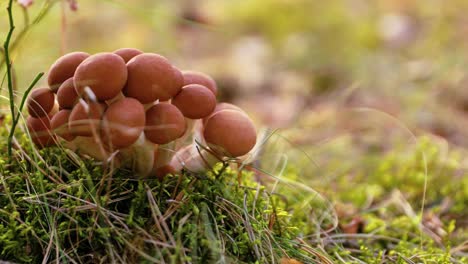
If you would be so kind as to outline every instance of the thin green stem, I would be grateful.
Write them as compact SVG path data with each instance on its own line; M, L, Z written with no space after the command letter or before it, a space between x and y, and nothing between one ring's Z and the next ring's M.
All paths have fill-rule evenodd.
M14 117L15 119L14 98L13 90L12 67L12 62L11 62L9 50L11 38L13 34L15 28L13 18L12 10L12 6L13 0L9 0L7 9L9 21L9 31L6 39L3 46L4 50L4 54L6 63L7 73L7 79L9 98L10 110L13 121L13 123L15 122ZM8 137L8 155L11 159L12 149L12 138Z
M20 115L25 104L27 98L29 94L32 89L42 77L45 74L42 72L35 77L33 81L25 92L23 96L19 107L17 111L16 116L13 117L13 113L12 116L12 126L9 133L8 139L8 143L9 157L11 157L12 144L15 130L18 123L20 119Z

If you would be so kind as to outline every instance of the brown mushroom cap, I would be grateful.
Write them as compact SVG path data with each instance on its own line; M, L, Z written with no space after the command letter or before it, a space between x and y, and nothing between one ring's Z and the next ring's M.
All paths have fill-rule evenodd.
M134 57L143 53L142 51L134 48L122 48L112 52L120 56L125 62L126 63Z
M51 129L55 134L68 141L72 141L75 137L71 133L68 125L69 117L71 113L71 110L65 109L64 110L60 110L58 113L53 116L50 122L50 125Z
M162 101L168 100L177 94L181 90L180 82L174 69L167 59L157 54L144 53L133 58L127 63L128 73L128 79L127 84L123 92L128 97L135 98L144 104L147 104L153 102L158 99Z
M182 136L186 129L186 125L185 120L183 115L177 107L168 103L158 103L147 110L146 115L146 120L145 135L148 140L156 144L165 144L170 142Z
M222 103L218 103L212 113L208 116L204 118L203 119L203 124L205 124L208 119L213 115L222 110L235 110L245 114L245 112L239 107L230 103L226 103L224 102Z
M194 71L183 71L184 85L195 84L199 84L204 86L211 90L216 97L217 94L217 86L215 81L209 76L203 73Z
M74 83L78 94L83 95L85 87L89 86L92 91L100 101L108 100L118 95L125 85L128 73L124 60L118 55L111 53L99 53L89 57L80 64L76 70L74 77Z
M206 117L212 113L216 106L216 99L213 93L209 89L204 86L197 84L191 84L183 87L181 91L172 99L171 103L177 107L184 115L185 117L193 119L198 119Z
M247 115L235 110L221 110L209 118L205 124L203 133L205 141L216 151L218 151L232 157L238 157L246 154L255 146L256 140L256 130L252 122Z
M103 117L103 125L102 132L104 140L104 143L116 148L124 148L130 146L138 139L144 128L145 124L145 111L143 105L137 100L133 98L124 98L111 104L107 109Z
M54 145L54 138L50 130L51 125L50 124L50 116L45 116L40 118L36 118L29 116L26 121L28 129L31 135L31 138L34 144L35 144L39 147L45 147L49 146Z
M31 116L36 118L43 117L50 113L54 106L55 100L54 101L55 96L53 92L48 88L39 88L32 91L28 98L27 105L28 111Z
M56 92L60 85L68 79L74 76L76 70L79 64L87 58L89 57L89 54L84 52L73 52L65 55L61 57L53 64L49 70L48 77L48 84L52 91Z
M57 94L57 100L59 105L61 109L72 109L79 99L79 97L74 85L74 78L72 77L65 81L59 88Z
M100 127L101 119L105 110L106 105L102 103L90 102L85 102L84 100L80 100L80 102L75 105L70 114L68 123L70 131L74 136L80 136L89 137L93 136L93 129L98 133L100 133Z

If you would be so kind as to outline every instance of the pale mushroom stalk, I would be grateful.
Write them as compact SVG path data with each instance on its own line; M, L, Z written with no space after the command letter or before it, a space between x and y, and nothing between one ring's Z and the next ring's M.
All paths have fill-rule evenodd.
M148 176L152 172L154 159L154 154L155 144L146 139L143 132L142 132L136 142L129 147L120 150L119 155L123 164L130 166L133 171L139 176L144 177Z

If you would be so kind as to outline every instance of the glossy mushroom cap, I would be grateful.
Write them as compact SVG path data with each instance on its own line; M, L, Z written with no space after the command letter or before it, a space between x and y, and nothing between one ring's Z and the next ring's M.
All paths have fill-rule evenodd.
M57 94L57 100L60 107L60 109L72 109L79 99L79 97L74 85L74 78L72 77L65 81L59 88Z
M53 116L50 122L50 126L53 133L67 141L71 141L76 137L71 134L68 124L69 118L69 117L71 113L71 110L65 109L61 110Z
M151 103L158 99L161 101L169 100L179 92L181 88L177 74L173 67L166 58L156 54L144 53L133 58L127 63L128 73L128 79L127 84L123 92L125 96L134 98L145 104Z
M181 111L185 117L192 119L198 119L206 117L212 113L216 106L216 99L213 93L209 89L204 86L196 84L191 84L183 87L181 91L172 99L171 103L177 107Z
M156 144L165 144L170 142L182 136L186 129L186 125L184 117L177 107L168 103L158 103L147 110L146 114L146 118L145 135L148 140Z
M119 94L125 85L127 80L127 69L124 60L118 55L111 53L99 53L89 57L80 64L76 70L74 77L74 83L78 94L83 95L85 87L90 87L90 88L99 101L102 101L111 99Z
M80 100L73 108L69 118L69 128L72 135L77 136L90 137L94 135L93 130L99 134L100 132L100 126L101 120L105 110L105 104L101 103L91 102L85 102L84 100Z
M216 97L217 94L217 86L215 81L209 76L203 73L194 71L183 71L184 85L195 84L199 84L204 86L211 90Z
M255 146L256 140L256 130L252 122L247 115L235 110L221 110L209 118L206 122L203 133L204 138L208 144L214 151L219 152L228 156L235 157L241 156L246 154Z
M54 99L55 97L53 92L48 88L40 88L32 91L28 98L27 103L27 107L29 114L33 117L37 118L46 116L50 113L54 106L55 101Z
M32 140L35 145L39 147L45 147L49 146L54 145L54 138L50 130L51 127L50 122L50 116L45 116L40 118L36 118L29 116L26 121L28 129L31 135Z
M143 130L145 125L145 111L143 105L137 100L133 98L124 98L111 104L107 109L103 117L103 126L101 132L103 136L103 142L108 145L114 148L124 148L129 146L136 142Z
M74 76L76 70L79 64L87 58L89 57L89 54L84 52L72 52L61 57L53 64L49 70L48 77L48 84L52 91L56 92L60 85L68 79Z
M112 52L120 56L125 62L126 63L132 59L134 57L138 55L143 54L143 52L137 49L133 48L122 48Z

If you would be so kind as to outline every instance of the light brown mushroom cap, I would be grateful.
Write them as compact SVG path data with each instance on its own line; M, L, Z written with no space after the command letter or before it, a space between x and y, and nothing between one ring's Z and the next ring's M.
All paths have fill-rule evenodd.
M88 102L83 101L85 100L80 100L74 107L71 112L69 118L69 128L72 135L77 136L89 137L93 136L93 131L94 129L99 136L100 130L100 123L106 107L104 103Z
M138 138L143 131L145 124L145 111L143 105L137 100L133 98L124 98L111 104L107 109L103 117L103 126L101 132L103 136L103 142L108 145L114 148L124 148L129 146L136 142Z
M144 104L147 104L153 102L158 99L162 101L168 100L177 94L181 88L177 75L173 67L166 58L156 54L145 53L137 56L132 59L127 63L128 73L128 80L125 88L122 92L128 97L135 98Z
M217 91L218 89L215 81L209 76L203 73L195 71L183 71L184 85L195 84L199 84L204 86L211 90L215 96L217 95Z
M54 138L50 130L50 116L45 116L40 118L36 118L29 116L26 121L28 130L29 130L33 143L37 146L42 148L43 147L54 145Z
M112 52L120 56L125 62L126 63L134 57L143 53L142 51L134 48L122 48Z
M166 144L182 136L186 129L186 123L183 115L177 107L168 103L159 103L149 108L146 112L146 120L145 135L148 140L156 144Z
M53 92L48 88L39 88L33 90L29 96L27 102L27 107L29 114L33 117L38 118L46 116L50 113L54 106L55 100L55 96Z
M252 122L247 115L235 110L221 110L209 118L205 124L203 134L204 138L208 144L214 151L219 152L228 156L235 157L241 156L246 154L255 146L256 140L256 130Z
M71 141L76 137L71 134L68 124L69 118L71 111L72 110L64 109L62 110L61 110L53 116L50 122L50 126L53 133L59 136L67 141Z
M79 99L79 96L75 88L74 83L74 78L72 77L65 81L59 88L57 94L57 100L60 107L60 109L72 109Z
M61 57L53 64L49 70L48 77L48 84L52 91L56 92L61 84L70 78L73 77L77 68L80 63L90 56L88 53L82 52L73 52L65 55Z
M102 101L111 99L119 94L125 85L127 80L127 74L128 76L126 65L123 59L119 56L113 53L100 53L93 55L83 61L76 70L74 77L74 81L75 87L79 95L83 95L85 87L89 87L97 98L98 100Z
M181 91L172 99L171 103L177 107L181 111L185 117L192 119L198 119L206 117L212 113L216 106L216 98L210 90L204 86L197 84L191 84L183 87Z

